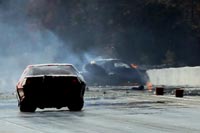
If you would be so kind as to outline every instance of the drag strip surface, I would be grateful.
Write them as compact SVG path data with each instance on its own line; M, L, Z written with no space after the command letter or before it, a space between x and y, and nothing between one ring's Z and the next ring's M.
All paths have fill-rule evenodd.
M70 112L67 108L63 108L59 110L55 109L45 109L43 110L37 109L35 113L20 113L17 106L17 102L15 98L10 98L0 99L0 132L5 133L31 133L33 132L44 133L105 133L109 132L122 133L138 132L147 133L152 132L157 133L164 132L181 132L179 133L193 132L200 133L200 127L199 125L200 121L200 97L192 97L176 98L170 95L166 96L155 96L154 94L141 91L123 90L91 90L86 92L85 99L85 105L83 111L79 112Z

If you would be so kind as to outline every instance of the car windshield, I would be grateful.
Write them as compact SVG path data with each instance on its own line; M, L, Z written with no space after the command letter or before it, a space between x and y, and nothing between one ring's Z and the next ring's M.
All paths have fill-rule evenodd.
M76 75L77 73L75 69L71 66L67 65L53 65L51 66L40 66L32 67L27 74L28 76L35 75Z
M114 63L114 67L119 68L130 68L130 66L129 65L122 62L116 62L118 63Z
M118 69L123 68L130 69L131 67L127 64L123 62L122 62L119 60L113 60L109 61L102 61L96 62L105 69L108 70Z

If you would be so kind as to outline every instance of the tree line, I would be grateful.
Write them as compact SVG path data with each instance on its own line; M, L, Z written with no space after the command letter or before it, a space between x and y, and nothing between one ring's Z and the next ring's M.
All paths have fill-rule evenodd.
M110 57L114 57L141 64L157 65L157 64L180 65L200 65L199 59L200 55L200 7L200 1L196 0L74 0L70 1L66 0L39 0L31 1L27 5L27 16L35 19L46 28L57 34L63 40L67 42L71 42L72 48L75 52L80 53L97 51L96 54Z

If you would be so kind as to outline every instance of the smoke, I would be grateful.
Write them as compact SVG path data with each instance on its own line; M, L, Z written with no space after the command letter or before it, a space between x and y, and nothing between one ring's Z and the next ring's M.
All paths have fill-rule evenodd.
M196 37L191 34L191 30L185 22L181 10L175 6L170 7L156 2L149 3L144 0L127 1L121 0L101 0L90 0L86 1L82 0L72 0L74 1L63 0L0 0L0 63L0 73L1 77L0 82L0 93L9 90L13 90L16 82L26 65L30 64L58 62L59 63L73 63L80 70L84 63L99 56L113 58L119 58L131 62L143 64L160 64L163 62L170 63L165 61L174 61L171 63L177 65L190 63L194 65L198 64L199 52L198 53L199 46L196 42ZM173 53L171 55L166 52Z
M120 0L86 0L88 1L80 0L75 0L71 1L63 0L29 0L28 7L28 16L32 18L36 18L41 25L50 30L61 38L65 42L71 42L70 46L72 50L80 55L84 55L86 51L93 51L100 56L105 55L109 56L112 58L119 58L131 62L142 64L152 65L167 64L181 66L182 64L193 65L198 64L199 53L198 51L199 47L197 37L192 30L192 26L187 23L187 18L185 18L186 8L182 9L179 5L175 6L173 4L169 5L164 2L159 1L141 0L128 1ZM174 56L171 56L167 53L170 53Z
M0 63L1 61L0 70L0 93L11 92L15 91L15 85L22 72L26 66L30 64L47 63L55 63L53 62L62 63L73 63L77 65L81 64L85 55L88 59L91 55L86 54L81 57L77 56L77 53L74 53L72 49L72 42L63 42L61 39L48 29L44 28L36 18L27 17L27 11L26 7L28 1L24 0L18 0L14 1L7 0L9 1L4 1L0 2L0 35L1 33L0 40Z

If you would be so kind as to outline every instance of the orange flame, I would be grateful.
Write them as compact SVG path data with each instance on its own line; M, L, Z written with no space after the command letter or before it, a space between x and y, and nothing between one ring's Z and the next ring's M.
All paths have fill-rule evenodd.
M153 86L151 82L147 82L146 85L148 90L151 91L153 88Z
M131 64L131 67L136 69L137 67L138 69L138 65L134 64Z

